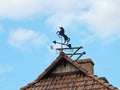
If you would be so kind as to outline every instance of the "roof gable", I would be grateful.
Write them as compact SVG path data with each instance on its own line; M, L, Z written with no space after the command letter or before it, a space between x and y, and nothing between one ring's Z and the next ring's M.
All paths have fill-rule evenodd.
M71 59L63 52L61 52L54 62L40 75L38 79L42 79L47 76L48 76L53 73L59 73L70 72L74 71L72 72L77 71L78 71L82 73L83 74L87 74L87 72L89 72L84 69L77 63ZM69 66L73 69L68 69L69 67ZM61 67L61 71L60 69Z
M65 60L64 61L64 57L63 60L59 60L61 61L58 65L53 71L52 73L54 74L56 73L60 73L73 72L78 71L80 70Z

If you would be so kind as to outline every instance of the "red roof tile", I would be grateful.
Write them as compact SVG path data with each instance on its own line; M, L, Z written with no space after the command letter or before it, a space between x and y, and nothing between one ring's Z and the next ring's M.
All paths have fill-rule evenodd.
M102 79L99 79L97 76L89 74L89 72L84 69L81 67L80 67L78 63L74 61L69 58L63 53L61 53L53 63L38 77L34 82L30 83L24 87L23 87L19 90L117 90L119 89L115 87L110 85L109 83ZM60 61L61 58L65 58L63 59L65 60L71 64L79 70L77 71L68 72L60 73L51 73L56 67L56 66Z
M114 87L109 85L109 83L104 83L99 80L100 79L96 79L92 76L93 77L86 75L82 75L82 74L78 72L74 73L74 72L70 74L56 75L58 76L51 75L48 77L38 81L38 82L30 84L25 87L21 88L21 90L57 90L55 89L63 90L61 89L66 90L64 89L69 90L69 89L72 90L118 90L118 89ZM78 77L75 77L76 76Z

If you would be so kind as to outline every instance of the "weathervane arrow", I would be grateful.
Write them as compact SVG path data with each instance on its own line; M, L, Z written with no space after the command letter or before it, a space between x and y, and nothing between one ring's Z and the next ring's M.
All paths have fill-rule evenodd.
M71 44L67 44L60 42L62 43L55 41L52 42L55 44L59 44L67 46L70 48L71 48Z

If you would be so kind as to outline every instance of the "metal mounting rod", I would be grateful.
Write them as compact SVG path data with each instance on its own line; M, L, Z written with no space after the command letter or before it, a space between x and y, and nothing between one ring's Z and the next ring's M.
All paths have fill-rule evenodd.
M64 50L67 49L65 50L70 49L79 49L83 48L81 45L80 47L76 47L66 48L56 48L56 50L61 50L62 49Z
M78 60L82 55L86 54L85 50L84 52L82 52L78 58L75 60Z
M78 49L77 47L77 49L70 57L70 59L73 55L78 54L77 51L82 48L84 48L80 46Z
M81 53L76 53L73 55L79 55L83 53ZM74 54L68 53L65 55L72 55ZM71 57L70 56L70 58L71 58Z

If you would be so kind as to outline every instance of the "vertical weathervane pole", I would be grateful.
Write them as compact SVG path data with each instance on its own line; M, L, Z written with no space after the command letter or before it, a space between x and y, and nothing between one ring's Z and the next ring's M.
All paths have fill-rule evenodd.
M61 50L60 52L63 52L63 44L61 44ZM62 36L61 39L61 43L64 42L62 40Z

